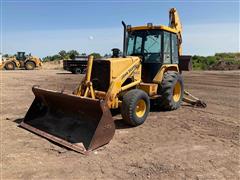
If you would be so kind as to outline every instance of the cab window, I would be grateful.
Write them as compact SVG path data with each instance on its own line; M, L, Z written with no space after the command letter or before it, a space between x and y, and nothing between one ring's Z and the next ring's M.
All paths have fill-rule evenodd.
M171 46L170 42L171 44L170 37L170 33L168 32L164 32L164 50L163 54L164 52L163 63L166 64L170 64L171 62L171 55L170 57L171 51Z
M151 30L145 31L137 31L129 32L128 38L128 42L127 55L134 56L140 56L143 60L144 63L161 63L162 55L161 51L162 51L161 45L162 43L162 31L155 30Z
M172 42L171 40L172 50L172 63L174 64L178 64L178 48L177 35L176 34L172 34L171 37Z
M140 36L130 36L128 39L128 45L127 54L130 55L137 54L141 54L142 48L142 37Z
M161 52L161 34L156 34L154 35L147 35L145 40L144 47L145 63L149 63L156 62L156 63L160 62Z

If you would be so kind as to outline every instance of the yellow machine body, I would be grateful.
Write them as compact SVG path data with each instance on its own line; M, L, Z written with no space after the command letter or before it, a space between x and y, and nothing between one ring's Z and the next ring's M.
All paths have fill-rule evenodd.
M132 57L120 58L112 58L100 60L98 61L104 64L104 61L110 64L109 79L109 88L105 91L100 90L92 88L95 90L86 92L86 89L84 89L91 79L94 81L94 77L92 78L89 76L93 73L86 74L88 81L83 81L75 92L76 95L81 96L93 98L104 99L108 105L109 108L119 108L121 104L121 100L119 100L119 96L126 91L132 88L136 88L140 89L144 91L152 98L157 98L157 94L158 86L161 82L163 78L163 74L167 71L174 71L178 72L179 70L177 64L166 64L161 67L151 83L146 83L142 81L142 65L140 57L136 57L130 56ZM91 62L87 68L92 70L93 62ZM90 61L94 61L94 60L90 58ZM128 80L128 83L125 82ZM92 81L91 83L92 87Z
M42 67L42 63L40 59L41 58L35 57L37 56L28 55L23 58L25 59L17 59L19 58L15 55L10 57L4 58L2 58L2 61L0 63L0 69L13 70L16 68L23 68L27 69L29 65L28 64L34 65L34 67L30 67L34 69L35 68L40 68ZM28 63L31 62L33 63ZM23 51L22 53L24 53Z
M24 119L21 123L21 126L37 134L84 154L101 146L109 142L113 137L115 130L114 120L109 110L120 108L123 119L131 125L136 126L142 124L146 119L150 109L150 99L156 100L157 102L161 101L169 109L173 110L178 108L182 102L183 92L183 83L178 64L181 53L181 24L176 9L172 8L169 12L170 22L170 27L162 26L155 26L151 25L134 27L127 27L124 22L124 40L123 55L115 57L103 59L93 59L93 56L89 56L88 61L86 74L79 85L75 89L72 94L67 94L63 92L58 92L40 88L41 87L33 87L33 91L35 98ZM167 46L176 48L170 51L174 50L176 56L169 55L171 61L164 61L163 51L164 47L160 47L164 39L158 39L159 49L157 53L149 53L148 50L154 45L155 37L165 36L166 31L169 37L174 37L177 42L168 42ZM146 50L144 42L140 42L141 53L136 54L128 52L128 41L126 33L131 35L132 31L140 34L135 35L135 44L137 36L141 36L141 33L145 33L142 39L150 39L152 43ZM150 31L153 32L152 37L149 36ZM146 59L151 59L150 64Z
M141 30L152 30L150 29L162 30L167 31L173 33L177 33L177 30L174 29L170 27L162 25L154 25L150 26L146 25L144 26L128 27L127 29L130 33L130 31Z

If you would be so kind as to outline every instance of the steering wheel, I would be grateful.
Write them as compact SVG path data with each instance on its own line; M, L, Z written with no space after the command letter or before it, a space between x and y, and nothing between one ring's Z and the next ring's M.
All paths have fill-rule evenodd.
M144 53L149 53L145 48L144 49Z

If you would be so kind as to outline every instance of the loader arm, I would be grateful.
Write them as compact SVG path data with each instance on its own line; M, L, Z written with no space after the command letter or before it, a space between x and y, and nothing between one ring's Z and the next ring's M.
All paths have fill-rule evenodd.
M94 99L95 99L95 94L93 88L92 83L90 79L91 79L91 75L93 62L93 56L89 56L88 58L87 69L86 74L84 78L78 86L76 90L72 93L78 96L88 97L89 96Z
M122 91L126 90L137 85L141 82L141 78L137 79L134 78L132 82L124 86L122 86L125 81L129 78L133 76L136 71L138 70L141 65L141 61L140 58L134 59L132 58L133 63L126 69L117 77L112 81L105 97L105 100L108 105L108 107L113 108L117 108L119 103L118 102L117 94Z
M91 76L93 60L93 57L90 56L88 60L87 71L84 79L79 85L74 93L75 95L83 97L89 97L93 99L95 99L100 93L101 95L99 96L103 97L109 108L118 108L119 102L117 96L120 92L128 89L141 83L141 76L135 79L134 75L136 72L141 66L141 62L140 58L136 57L131 57L132 61L132 64L122 72L118 76L113 78L107 91L107 92L98 91L93 89L93 86L91 80L90 82ZM123 86L123 83L130 77L134 77L132 81L132 82L128 84Z

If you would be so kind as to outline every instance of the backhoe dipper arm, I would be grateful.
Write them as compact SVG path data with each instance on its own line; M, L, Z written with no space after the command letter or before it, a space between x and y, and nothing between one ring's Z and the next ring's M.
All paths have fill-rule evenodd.
M180 18L176 9L177 8L171 8L169 11L169 27L170 27L176 30L177 31L178 43L178 49L179 55L182 55L182 30L183 32L182 25L180 19Z

